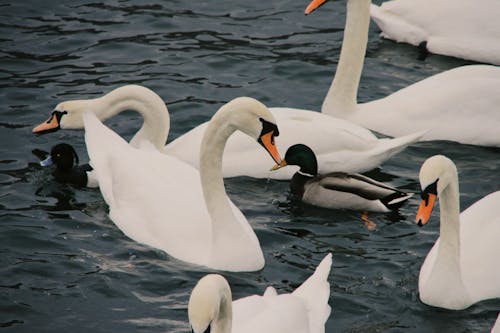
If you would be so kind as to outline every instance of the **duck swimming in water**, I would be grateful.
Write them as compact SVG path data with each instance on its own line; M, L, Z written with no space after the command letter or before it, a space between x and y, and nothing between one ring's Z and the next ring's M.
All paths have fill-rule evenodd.
M291 195L306 203L324 208L337 209L347 209L380 212L387 212L401 206L414 193L407 193L379 182L361 174L353 173L336 172L323 175L319 175L316 157L312 149L303 144L297 144L288 148L285 157L280 164L275 165L271 170L275 170L288 165L296 165L301 168L293 175L290 184Z
M40 165L44 167L52 165L55 165L55 170L53 171L53 175L58 182L71 184L80 187L97 187L98 185L95 178L92 173L93 169L89 164L78 165L79 161L78 155L73 147L66 143L61 143L52 147L49 156L40 162Z

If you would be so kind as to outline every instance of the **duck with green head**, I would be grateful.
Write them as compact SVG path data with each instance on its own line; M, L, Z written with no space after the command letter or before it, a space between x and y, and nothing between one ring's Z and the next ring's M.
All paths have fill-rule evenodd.
M290 183L290 190L292 195L303 202L320 207L334 209L347 209L380 212L387 212L401 206L414 193L406 193L360 174L354 173L335 172L324 175L318 175L318 166L315 154L309 147L303 144L297 144L288 148L284 158L281 163L274 166L272 171L288 165L296 165L300 168L293 176Z

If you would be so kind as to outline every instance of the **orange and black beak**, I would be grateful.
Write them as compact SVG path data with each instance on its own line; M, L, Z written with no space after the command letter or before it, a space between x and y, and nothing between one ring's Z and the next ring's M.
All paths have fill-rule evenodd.
M267 121L263 119L260 119L263 125L263 128L259 137L258 142L264 147L274 160L277 164L281 163L281 158L277 148L275 144L275 137L279 135L278 129L276 125Z
M327 0L313 0L307 7L304 12L307 15L311 13L327 2Z
M430 218L433 208L437 198L437 181L432 184L428 186L423 190L421 195L422 199L416 216L416 222L420 227L426 224Z
M60 112L62 111L53 111L52 114L48 120L35 127L32 131L35 134L43 134L52 132L56 131L61 128L60 127L60 121L63 115L68 113L66 111Z

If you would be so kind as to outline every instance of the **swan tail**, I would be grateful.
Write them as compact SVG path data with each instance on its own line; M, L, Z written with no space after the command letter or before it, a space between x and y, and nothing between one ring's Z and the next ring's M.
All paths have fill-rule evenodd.
M332 254L329 252L317 267L313 275L308 278L304 283L295 290L292 294L302 299L306 305L308 311L309 317L310 332L324 333L324 325L330 314L331 308L328 303L330 295L330 286L328 279L332 263Z
M427 131L421 131L415 133L395 138L385 138L379 139L379 144L375 148L374 155L378 155L379 164L400 152L410 145L417 142L424 136Z
M419 44L427 39L427 33L421 28L415 25L410 22L406 21L393 10L386 8L388 6L378 6L371 3L370 10L371 19L372 18L381 31L381 36L385 38L394 40L398 42L404 42L418 46Z

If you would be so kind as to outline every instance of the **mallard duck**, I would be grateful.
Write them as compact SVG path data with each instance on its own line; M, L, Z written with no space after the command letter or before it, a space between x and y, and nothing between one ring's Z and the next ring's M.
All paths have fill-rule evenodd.
M285 157L280 164L276 165L271 169L275 170L288 165L297 165L299 169L293 176L290 183L291 194L298 199L306 203L324 208L339 209L349 209L367 211L386 212L397 208L413 195L399 190L360 174L354 173L335 172L324 175L319 175L316 157L312 149L303 144L296 144L287 149Z

